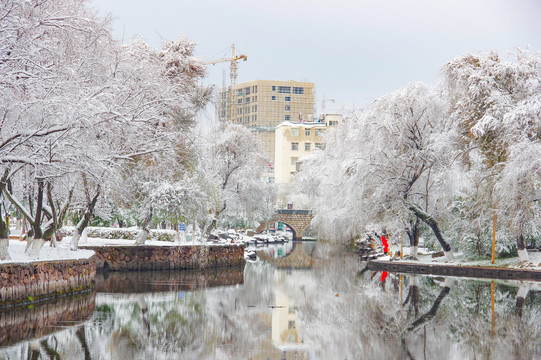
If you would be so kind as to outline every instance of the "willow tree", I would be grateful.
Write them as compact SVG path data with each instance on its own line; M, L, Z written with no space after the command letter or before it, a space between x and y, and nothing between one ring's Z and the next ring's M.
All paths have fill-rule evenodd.
M529 258L525 247L524 234L539 234L539 207L536 203L539 198L539 175L541 167L539 160L541 136L541 57L539 53L518 50L511 59L506 59L494 52L476 55L472 54L453 59L444 66L442 88L448 95L451 108L450 119L458 125L459 146L463 154L462 160L466 170L477 169L482 175L484 191L490 194L493 203L484 205L489 208L493 208L500 221L507 225L515 235L517 248L521 259L526 262Z

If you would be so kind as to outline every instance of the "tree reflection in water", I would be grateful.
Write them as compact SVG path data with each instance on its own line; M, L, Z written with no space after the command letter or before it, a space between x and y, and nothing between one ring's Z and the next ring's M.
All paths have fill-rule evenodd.
M271 358L302 359L420 359L453 358L529 359L541 356L541 333L540 328L541 286L535 283L495 281L494 300L495 328L492 336L491 282L482 280L388 274L382 279L382 274L364 271L356 258L318 248L316 261L312 269L298 270L277 269L266 263L249 264L244 268L243 281L220 285L196 274L197 283L215 285L203 288L185 287L172 292L170 284L184 282L188 279L184 273L180 278L167 274L168 287L157 286L165 281L154 273L152 286L136 286L137 291L130 293L128 288L119 288L121 292L97 293L94 314L91 320L37 340L31 340L0 349L0 358L55 359L164 359L180 357L190 359L263 359ZM108 284L122 284L114 279L107 279Z

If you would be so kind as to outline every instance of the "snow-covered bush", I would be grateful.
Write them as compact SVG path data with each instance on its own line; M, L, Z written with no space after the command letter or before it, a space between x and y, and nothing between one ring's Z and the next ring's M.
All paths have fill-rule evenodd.
M132 228L114 228L92 227L87 227L88 237L95 238L121 240L134 240L140 232L140 230ZM177 232L174 230L151 229L149 235L150 240L171 242L175 241ZM75 227L70 226L65 226L60 231L66 236L72 236Z

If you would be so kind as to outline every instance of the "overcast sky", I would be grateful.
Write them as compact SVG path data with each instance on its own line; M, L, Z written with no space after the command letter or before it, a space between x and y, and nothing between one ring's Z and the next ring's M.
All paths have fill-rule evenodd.
M163 41L185 36L197 43L196 54L208 60L231 56L230 44L235 43L237 52L248 55L248 61L239 63L238 82L257 80L290 80L315 82L319 112L323 95L328 99L335 99L336 103L326 102L326 112L334 112L343 107L360 109L378 97L416 81L435 85L441 65L453 58L468 53L495 50L505 55L517 47L524 48L529 45L533 50L541 51L541 0L281 0L265 1L243 0L90 0L90 4L102 14L113 14L114 36L127 42L135 35L143 35L153 47L159 47ZM207 82L222 86L224 69L229 83L229 71L228 62L211 66Z

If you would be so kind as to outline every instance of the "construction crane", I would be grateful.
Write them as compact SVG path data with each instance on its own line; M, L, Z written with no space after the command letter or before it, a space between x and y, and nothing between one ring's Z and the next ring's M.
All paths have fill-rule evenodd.
M325 114L325 105L327 101L334 103L335 103L335 99L328 99L326 98L324 93L323 92L323 97L321 101L322 107L322 114Z
M230 105L230 121L233 121L234 109L236 107L235 98L235 90L236 80L238 75L237 70L238 70L238 66L237 62L240 60L247 61L247 56L243 54L237 55L235 52L235 43L232 46L232 57L215 60L207 61L204 63L207 65L214 65L218 63L226 62L230 62L230 99L229 97Z

